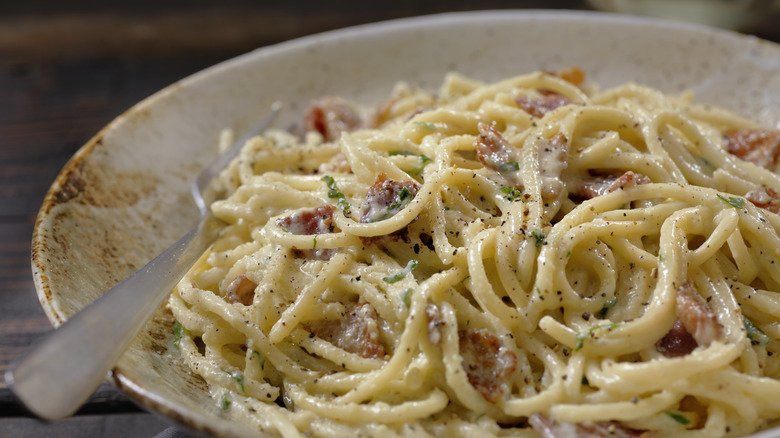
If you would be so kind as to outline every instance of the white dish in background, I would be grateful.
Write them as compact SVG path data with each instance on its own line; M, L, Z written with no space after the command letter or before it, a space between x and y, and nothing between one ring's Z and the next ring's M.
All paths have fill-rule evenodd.
M113 121L75 155L52 186L39 215L33 240L33 267L37 290L45 311L56 326L178 239L198 218L188 191L189 180L215 155L219 130L232 127L240 136L265 114L277 99L287 104L281 127L293 122L310 99L325 94L337 94L365 102L380 100L398 80L436 89L446 72L454 70L479 79L494 80L539 69L554 70L576 64L588 72L588 81L607 87L632 80L670 92L694 89L698 101L723 106L770 127L780 127L780 46L733 33L684 24L602 13L533 11L491 11L436 15L369 25L311 36L258 50L200 72L153 95ZM172 316L162 308L117 365L111 379L140 404L195 430L222 436L246 436L251 431L222 417L201 379L195 378L171 350Z

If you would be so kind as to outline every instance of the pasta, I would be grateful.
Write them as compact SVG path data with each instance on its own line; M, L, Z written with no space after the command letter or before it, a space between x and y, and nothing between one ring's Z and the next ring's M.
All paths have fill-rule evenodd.
M317 100L306 114L307 133L297 135L275 129L248 141L239 157L216 183L228 196L212 205L212 212L227 224L219 239L182 280L170 298L178 347L191 370L203 378L224 415L264 432L285 437L400 436L740 436L765 428L780 412L780 248L780 178L776 173L780 135L720 108L693 103L692 94L670 95L633 83L605 90L584 86L584 73L575 68L556 72L536 72L488 84L451 72L436 94L399 83L388 101L372 108L334 97Z

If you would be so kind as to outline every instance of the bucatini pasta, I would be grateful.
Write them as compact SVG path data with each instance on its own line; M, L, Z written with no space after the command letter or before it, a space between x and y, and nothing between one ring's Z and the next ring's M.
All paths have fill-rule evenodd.
M584 87L583 73L576 68L555 72L537 72L487 84L452 73L435 94L400 83L386 102L371 108L331 96L314 102L305 115L305 135L273 130L252 139L217 183L227 196L210 207L227 224L220 238L181 282L169 300L175 316L178 348L192 371L203 378L225 415L272 435L332 437L357 436L678 436L683 437L742 436L780 417L780 215L780 179L774 171L780 154L780 133L762 128L725 110L693 103L691 94L673 95L632 83L603 91Z

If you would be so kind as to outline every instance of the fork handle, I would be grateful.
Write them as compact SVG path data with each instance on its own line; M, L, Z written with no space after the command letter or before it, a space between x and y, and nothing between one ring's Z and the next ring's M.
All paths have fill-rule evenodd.
M91 395L152 315L176 284L215 239L220 221L209 212L197 225L172 246L87 306L36 345L23 357L12 365L5 374L6 382L20 402L31 412L42 419L53 420L64 418L74 413Z

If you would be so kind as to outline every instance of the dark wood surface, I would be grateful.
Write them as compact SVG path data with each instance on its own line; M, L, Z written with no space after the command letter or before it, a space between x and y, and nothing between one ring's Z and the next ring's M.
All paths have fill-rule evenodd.
M4 373L10 362L52 329L37 300L30 270L30 243L35 215L52 180L71 155L104 125L138 101L173 82L206 67L258 47L309 34L347 26L409 16L450 11L525 7L587 9L585 0L540 1L465 1L321 2L299 0L280 2L225 0L220 1L190 0L117 2L30 0L0 4L0 374ZM11 393L0 378L0 437L121 437L154 436L168 426L165 421L140 410L111 386L103 385L73 418L48 425L32 418L14 403ZM761 37L778 42L780 33L771 27L754 31Z

